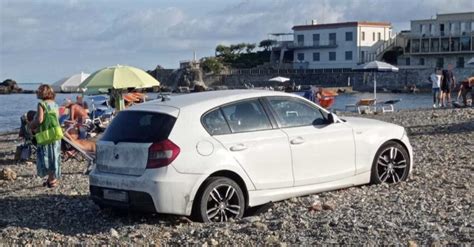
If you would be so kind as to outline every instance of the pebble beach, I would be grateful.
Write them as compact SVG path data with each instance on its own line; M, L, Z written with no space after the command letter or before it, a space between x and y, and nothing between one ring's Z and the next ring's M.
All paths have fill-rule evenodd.
M361 116L381 120L401 125L406 128L414 151L414 169L408 181L393 185L366 185L285 200L254 209L253 213L236 222L207 224L191 222L187 217L167 215L117 212L110 210L102 210L89 199L88 177L83 173L88 163L72 160L62 164L63 176L59 188L49 189L42 187L42 179L36 176L35 161L19 162L14 161L15 147L22 142L15 134L0 134L0 170L9 168L16 173L16 180L0 180L0 245L18 244L23 245L79 244L92 245L104 244L119 245L141 244L170 245L196 244L201 245L273 245L368 244L375 245L398 244L411 246L422 245L472 244L474 240L473 182L474 172L474 108L458 109L439 109L407 110L391 113ZM341 117L353 114L341 113Z

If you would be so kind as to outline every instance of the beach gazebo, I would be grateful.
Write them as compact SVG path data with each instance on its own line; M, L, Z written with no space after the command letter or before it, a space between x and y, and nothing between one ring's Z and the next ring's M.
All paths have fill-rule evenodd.
M90 74L82 72L81 73L72 75L61 79L57 81L51 85L54 91L68 93L79 92L79 86L83 81L87 79Z

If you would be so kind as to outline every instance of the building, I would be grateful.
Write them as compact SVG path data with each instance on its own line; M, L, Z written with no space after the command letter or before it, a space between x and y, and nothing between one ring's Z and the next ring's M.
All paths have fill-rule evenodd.
M468 60L474 56L474 12L462 13L438 14L434 19L416 20L411 20L411 30L404 34L406 41L403 47L403 55L399 56L397 60L398 65L414 67L445 67L449 64L452 64L459 68L465 67Z
M292 28L294 32L294 37L293 44L286 48L293 50L293 67L300 69L340 68L353 68L359 64L374 60L376 57L376 52L379 47L391 38L392 34L392 28L390 23L384 22L351 22L320 24L313 21L311 25L299 25Z

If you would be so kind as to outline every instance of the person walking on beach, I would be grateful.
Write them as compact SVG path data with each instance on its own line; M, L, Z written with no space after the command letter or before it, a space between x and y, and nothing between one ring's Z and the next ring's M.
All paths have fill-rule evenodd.
M61 139L48 144L43 145L37 144L37 161L36 163L38 176L43 177L48 176L47 180L42 184L50 188L58 186L58 180L61 175L61 161L60 157ZM46 124L47 112L55 112L58 117L58 106L55 101L55 94L52 88L48 85L41 85L37 91L37 97L41 100L38 104L37 108L37 112L34 119L30 124L31 129L38 133L42 125Z
M451 91L454 87L455 83L455 77L452 71L453 67L453 65L452 64L448 64L448 69L442 71L442 74L441 87L442 94L441 105L447 107L449 102L450 104L451 102Z
M436 108L442 106L440 105L441 97L440 91L441 79L441 71L437 68L435 68L433 73L430 76L430 82L432 83L433 103L433 108Z

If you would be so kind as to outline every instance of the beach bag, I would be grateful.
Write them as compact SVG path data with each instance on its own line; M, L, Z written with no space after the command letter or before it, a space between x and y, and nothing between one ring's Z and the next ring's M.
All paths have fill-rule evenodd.
M63 135L63 132L59 123L57 113L54 111L49 110L45 103L41 102L40 104L44 110L44 118L43 122L39 127L39 132L35 136L36 140L39 145L46 145L62 139Z

